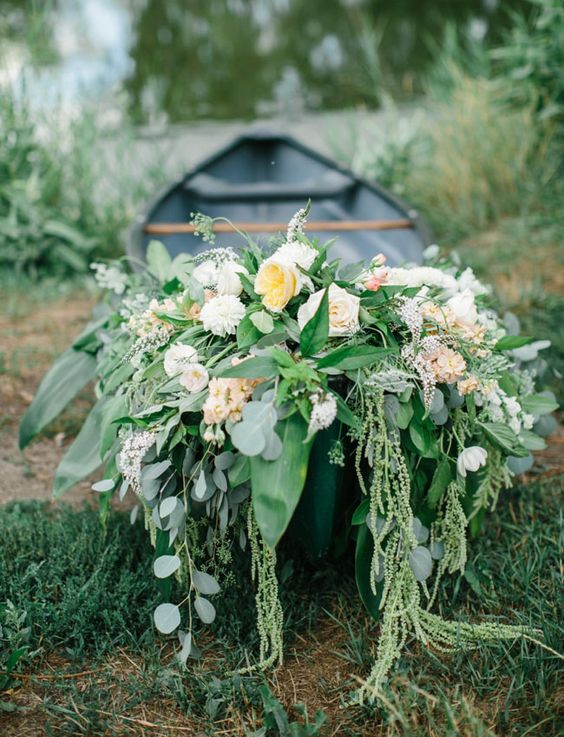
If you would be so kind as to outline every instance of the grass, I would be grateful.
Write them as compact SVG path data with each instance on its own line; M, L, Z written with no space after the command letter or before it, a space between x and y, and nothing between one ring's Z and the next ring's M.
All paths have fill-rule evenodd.
M390 683L383 707L343 707L352 689L367 672L375 652L377 627L369 622L355 600L351 561L347 558L322 571L292 560L296 551L285 549L281 564L294 572L285 587L287 663L263 677L225 676L255 645L253 628L254 602L246 584L227 590L217 607L220 614L212 637L203 637L203 659L182 673L174 661L171 644L152 635L151 611L157 597L150 569L152 555L140 523L132 527L124 514L113 513L104 532L94 511L49 510L44 504L11 504L1 509L0 601L10 600L31 631L27 644L35 656L18 664L21 687L13 692L12 704L29 711L15 711L6 718L6 724L21 723L20 735L39 733L25 731L31 713L49 735L182 734L173 729L190 727L203 734L326 735L451 736L558 734L560 662L553 655L527 642L481 647L474 651L447 656L422 650L412 643ZM440 598L444 615L471 620L492 613L506 621L542 627L548 646L561 647L563 630L558 618L559 560L557 541L562 533L559 497L564 487L564 477L538 481L511 491L471 550L470 575L450 583ZM172 725L170 731L142 731L143 723ZM316 727L314 714L323 709L326 719ZM308 720L295 707L304 701ZM11 645L3 641L4 658Z
M163 162L162 146L155 145L151 154L140 155L135 147L133 130L127 121L122 121L118 129L108 127L96 110L83 109L72 117L43 113L35 108L25 88L17 91L4 86L0 91L0 274L3 278L24 275L37 280L51 277L66 278L87 273L92 259L122 256L125 233L141 204L171 176Z

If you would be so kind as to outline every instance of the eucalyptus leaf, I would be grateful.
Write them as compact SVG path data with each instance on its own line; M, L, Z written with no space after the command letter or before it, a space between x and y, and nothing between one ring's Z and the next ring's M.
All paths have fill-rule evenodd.
M274 461L281 455L283 447L282 446L282 441L274 429L268 435L266 439L266 444L262 454L262 458L268 461Z
M227 479L224 473L219 468L215 468L212 474L213 481L217 488L224 492L226 492L228 488Z
M417 542L421 544L426 542L429 536L429 529L421 523L419 519L415 517L412 522L412 526L414 535Z
M217 594L220 590L220 586L214 577L207 573L197 570L192 570L192 584L199 594L206 595L212 595Z
M175 496L164 499L161 503L159 509L159 513L162 518L166 517L173 513L177 506L179 500Z
M271 333L274 327L274 322L272 316L268 312L264 311L260 311L254 313L250 315L250 319L253 324L261 333L266 334Z
M230 451L224 451L215 457L214 462L215 467L221 471L225 471L232 467L235 461L236 457L234 453Z
M181 564L180 558L176 555L162 555L155 559L153 566L154 573L157 578L163 579L168 577L177 571Z
M115 481L112 479L104 479L93 484L91 488L94 491L102 493L112 491L115 487Z
M242 454L249 456L258 456L263 452L266 446L266 439L260 424L255 424L252 422L243 420L243 421L236 423L231 432L231 438L234 445Z
M418 546L409 552L409 563L415 577L418 581L423 582L431 575L432 569L432 559L431 554L427 548L422 546Z
M215 608L209 600L201 596L197 596L194 601L194 607L201 621L206 624L210 624L214 621L216 614Z
M159 478L171 465L171 460L165 460L153 464L147 465L143 468L142 475L143 480L151 480Z
M180 625L181 619L179 607L171 603L162 603L155 609L153 617L156 628L163 634L170 634Z
M195 498L199 500L203 500L206 494L207 488L207 483L205 473L203 469L200 472L199 476L194 488L194 494Z

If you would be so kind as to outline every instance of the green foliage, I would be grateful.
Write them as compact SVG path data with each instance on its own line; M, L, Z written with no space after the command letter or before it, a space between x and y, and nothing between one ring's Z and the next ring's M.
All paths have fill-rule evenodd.
M306 442L307 426L299 414L294 414L280 423L280 438L282 442L282 453L275 461L266 461L258 456L251 457L251 468L252 498L257 524L266 543L272 548L276 546L289 524L300 498L306 480L311 441Z
M55 497L59 497L78 482L93 473L102 463L100 448L100 427L107 399L105 397L100 399L92 409L85 421L79 433L59 464L55 475L53 493Z
M532 103L540 121L553 124L558 136L564 135L564 76L562 72L564 65L564 8L560 0L530 0L533 7L529 18L521 14L513 13L513 27L507 36L503 45L492 51L497 77L507 82L505 88L507 96L514 104L521 105Z
M24 85L17 93L5 86L0 93L0 269L34 278L52 276L60 278L88 272L91 259L118 257L123 251L123 235L138 207L166 177L160 154L147 158L140 164L133 146L131 130L127 124L111 137L103 134L104 129L96 113L85 109L70 120L51 112L49 116L37 110Z
M151 630L151 614L156 596L154 580L151 571L151 555L146 543L146 532L139 525L132 527L126 515L110 515L105 531L101 526L98 514L93 510L74 511L64 506L53 512L46 503L12 503L0 509L0 602L11 601L16 609L27 614L26 624L30 629L30 645L34 648L40 639L49 649L61 647L77 657L87 650L99 654L114 650L116 645L136 642Z
M76 350L71 347L60 356L44 377L33 401L22 419L20 426L19 444L21 449L25 448L34 437L52 420L59 414L62 410L95 375L96 363L95 359L91 354Z

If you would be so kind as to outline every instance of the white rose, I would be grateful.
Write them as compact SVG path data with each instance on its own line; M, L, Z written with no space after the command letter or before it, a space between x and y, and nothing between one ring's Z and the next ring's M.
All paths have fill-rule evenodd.
M224 337L228 334L235 334L238 325L241 321L245 314L245 307L239 298L233 295L221 295L212 299L203 306L200 315L200 319L205 330L219 336Z
M192 346L179 343L175 343L168 348L164 355L164 369L166 374L170 377L174 377L183 371L187 365L192 363L198 360L197 352Z
M407 268L399 267L389 268L388 274L387 285L398 285L411 287L422 286L436 286L440 288L454 292L458 291L458 285L456 280L452 275L448 274L437 268L424 266Z
M332 283L329 288L329 337L348 335L359 330L359 314L360 298L349 293L344 289ZM306 303L299 308L297 318L300 329L313 317L320 305L325 290L319 290L310 296Z
M468 288L448 300L446 304L455 316L458 322L467 325L472 325L476 323L478 315L475 303L474 295Z
M216 287L218 276L218 267L216 263L210 260L206 260L196 267L193 272L193 277L205 287L212 288Z
M487 286L483 285L476 277L472 269L469 267L463 271L458 279L459 290L461 291L470 290L475 295L480 295L487 294L489 290Z
M192 393L197 393L203 390L208 385L209 379L209 374L205 367L199 363L189 363L184 369L179 379L180 384L188 391Z
M473 472L477 471L479 468L485 466L488 454L486 450L479 446L470 446L462 451L457 460L457 470L460 476L466 477L468 471Z
M238 274L242 274L249 275L246 268L234 261L227 261L220 269L217 278L217 292L221 295L230 294L238 297L244 289Z
M299 266L306 270L310 268L319 254L317 250L312 248L306 244L298 241L285 243L276 250L273 256L276 260L287 265Z

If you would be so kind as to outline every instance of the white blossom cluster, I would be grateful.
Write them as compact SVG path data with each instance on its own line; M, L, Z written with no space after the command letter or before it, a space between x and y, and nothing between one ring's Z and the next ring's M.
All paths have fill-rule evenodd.
M404 322L407 326L411 333L413 342L414 344L418 344L421 338L421 333L423 325L423 317L418 300L411 298L405 297L398 299L399 307L398 312Z
M332 424L336 417L337 413L337 402L334 394L324 393L317 393L310 396L310 400L312 403L312 410L308 429L310 434L327 428Z
M142 432L132 433L126 437L122 444L122 448L117 457L117 465L124 478L131 486L137 495L141 493L141 472L143 459L148 451L155 442L156 436L154 432L148 431L140 431Z
M425 336L421 341L420 346L421 350L417 352L413 345L404 345L401 351L401 355L404 360L417 374L422 385L425 410L429 410L432 404L436 386L436 377L431 365L426 356L438 350L444 344L435 336Z
M132 296L123 298L119 312L120 315L124 320L129 321L134 316L141 316L148 306L150 299L146 294L138 293ZM133 328L133 322L121 324L123 329L129 331Z
M475 393L475 401L478 406L483 406L491 421L496 422L502 422L507 424L515 434L519 434L522 429L529 430L533 427L534 421L533 415L524 412L522 406L515 397L509 396L506 393L499 385L496 380L487 387L481 391Z
M123 358L124 363L130 362L135 368L140 366L142 358L147 354L153 353L161 347L169 342L170 338L170 331L167 325L160 323L156 323L148 333L138 338Z
M127 276L117 267L113 265L109 266L103 263L94 262L89 265L94 272L94 277L99 287L113 292L118 295L123 295L127 284Z
M305 208L302 208L296 212L288 223L287 234L287 242L291 243L296 240L298 235L302 235L305 227L307 216Z

